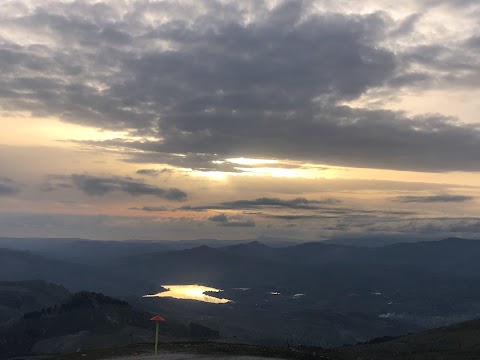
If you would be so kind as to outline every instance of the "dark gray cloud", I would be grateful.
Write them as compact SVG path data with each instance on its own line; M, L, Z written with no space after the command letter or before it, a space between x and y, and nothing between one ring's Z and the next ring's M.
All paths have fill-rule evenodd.
M177 210L196 211L205 211L218 210L238 212L238 211L245 210L242 214L262 218L276 220L296 221L317 223L322 226L328 226L328 229L338 231L348 231L352 228L359 227L365 227L378 222L391 222L395 223L419 214L413 211L397 210L366 209L340 206L341 202L335 199L314 200L310 200L303 198L298 198L285 200L274 198L260 198L251 200L240 200L209 205L191 206L183 206ZM222 226L235 226L229 224L238 222L242 222L250 223L250 220L234 220L224 213L219 213L206 219L218 223ZM254 209L259 211L247 211Z
M144 206L142 207L133 207L128 209L131 210L140 210L150 212L160 212L169 211L169 208L168 208L164 206Z
M160 173L160 171L159 170L149 169L143 169L136 171L137 174L150 176L155 177L159 175Z
M435 203L446 202L444 203L453 202L465 202L470 201L475 198L471 196L459 195L455 195L443 194L445 195L421 196L402 196L394 198L395 201L406 203Z
M152 195L174 201L182 201L187 198L187 194L183 191L176 188L164 189L127 177L112 177L108 178L104 177L100 177L84 174L72 174L71 179L76 188L91 196L101 196L114 191L119 191L124 192L133 196L148 195Z
M413 46L398 56L398 61L403 70L398 72L396 76L389 80L389 84L393 86L420 85L425 89L447 89L453 84L460 87L469 88L474 88L479 85L480 68L480 64L474 47L467 43L458 47L449 47L444 44L438 44L436 43ZM411 71L412 68L423 69L419 71ZM463 52L463 56L458 56L459 51ZM404 81L398 81L398 79L404 79Z
M466 46L474 48L476 50L480 50L480 35L475 35L477 36L472 36L471 38L466 41Z
M152 162L201 170L238 171L232 164L217 162L237 156L276 158L349 166L425 171L479 170L480 134L478 124L465 125L442 115L410 117L400 112L354 108L339 105L378 87L396 88L406 86L432 87L441 84L478 88L480 75L478 56L462 44L453 45L433 43L393 51L382 46L385 41L415 31L418 14L397 23L383 11L365 15L330 13L311 14L307 1L282 1L271 10L264 1L256 1L250 14L240 2L197 1L186 6L170 1L159 3L134 2L121 8L112 3L42 3L20 16L5 17L3 24L24 32L26 39L29 34L50 39L35 45L5 40L0 47L0 106L6 109L31 111L36 115L54 115L68 121L100 128L129 131L133 135L158 138L158 141L114 141L84 144L129 149L127 160L142 163ZM162 23L151 24L146 21L148 13L167 15ZM253 22L247 24L243 21L250 16Z
M211 205L191 206L186 206L179 208L183 210L201 211L208 210L235 210L250 209L262 207L284 208L295 209L301 209L308 210L319 209L329 205L334 205L340 203L340 201L336 199L310 200L303 198L297 198L288 200L284 200L276 198L268 198L259 198L252 200L240 200Z
M245 118L238 118L238 124L242 124L241 128L227 129L220 126L202 130L168 133L164 142L133 142L111 141L102 143L96 142L86 142L91 145L132 149L132 162L150 162L155 159L172 163L178 167L180 161L188 167L203 170L238 171L233 164L219 164L212 162L231 157L276 158L325 163L346 166L441 172L445 171L462 170L476 171L480 169L480 164L477 155L480 150L480 133L476 124L462 124L452 118L436 115L407 118L403 113L381 110L374 111L324 105L313 119L307 122L301 113L291 114L292 118L288 120L272 116L267 116L257 123ZM199 167L193 159L198 152L207 152L199 156L206 160ZM183 153L187 155L183 158L169 156L170 153ZM144 154L133 150L143 150ZM123 156L129 154L122 151Z
M256 227L256 223L253 221L239 221L233 220L235 221L230 221L222 223L220 223L220 226L227 227Z
M83 205L84 204L75 201L67 200L61 200L57 202L65 206L72 207L79 207Z
M207 218L209 221L217 223L219 226L226 227L255 227L256 223L254 221L250 220L243 219L237 218L232 218L222 213L220 213Z
M158 175L170 172L172 171L166 168L161 170L153 169L141 169L135 172L140 175L144 175L153 177L157 177Z
M263 217L267 218L285 220L299 220L320 219L334 219L340 217L338 216L318 215L305 215L307 214L302 215L298 214L299 215L292 214L294 215L278 215L264 214Z
M0 196L8 196L13 195L19 192L20 191L19 187L17 183L11 179L4 177L0 177Z
M417 23L421 17L423 15L416 13L415 13L406 17L396 28L392 30L389 34L390 37L398 37L410 34L414 29Z
M60 177L56 175L48 175L47 178L48 180L39 186L39 189L44 192L50 192L63 189L69 189L74 188L72 184L64 181L66 177L60 176Z
M260 198L253 200L239 200L230 202L226 202L222 203L225 207L233 209L245 209L259 207L275 207L295 209L318 209L320 205L332 205L340 203L340 201L336 199L313 200L309 200L304 198L297 198L289 200L284 200L276 198Z
M86 144L93 146L110 147L113 149L123 148L122 155L127 162L140 163L153 163L166 164L177 167L190 169L198 171L217 171L237 173L243 172L237 168L238 165L222 161L225 160L218 155L214 154L191 153L180 156L177 154L152 150L152 144L144 143L144 148L151 148L140 153L134 150L139 150L137 142L130 142L126 143L116 140L100 142L84 141L79 143Z
M67 187L69 188L73 187L90 196L102 196L115 191L126 193L133 196L150 195L166 199L172 201L183 201L187 199L187 194L182 190L175 188L162 188L146 183L142 180L135 179L130 177L118 177L120 176L106 177L96 176L88 174L72 174L71 176L57 175L53 175L49 176L49 182L43 185L43 191L52 191Z
M208 218L209 221L218 222L220 222L225 223L229 221L228 217L224 214L219 214L212 216Z
M445 5L451 7L464 7L468 8L473 7L478 7L479 3L475 0L458 0L454 1L444 0L422 0L423 3L427 6L436 6Z

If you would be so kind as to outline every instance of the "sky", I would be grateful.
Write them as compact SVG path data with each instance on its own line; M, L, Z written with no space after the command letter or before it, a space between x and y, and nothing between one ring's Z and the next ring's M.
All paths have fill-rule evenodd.
M0 237L76 237L96 239L249 239L263 236L315 240L343 237L423 237L439 239L449 236L476 238L480 228L480 3L476 0L371 0L241 0L110 0L59 1L3 0L0 15Z

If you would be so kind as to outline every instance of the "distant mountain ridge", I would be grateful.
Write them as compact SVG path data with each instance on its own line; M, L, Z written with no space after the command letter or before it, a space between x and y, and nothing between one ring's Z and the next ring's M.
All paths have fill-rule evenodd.
M297 334L306 329L303 338L313 342L319 336L325 336L325 346L338 345L335 341L354 342L368 340L367 336L396 335L473 318L480 312L480 241L455 238L413 243L401 243L379 247L361 247L320 242L303 243L284 247L273 247L256 240L237 244L215 241L216 248L204 244L184 249L170 248L155 242L124 242L66 241L61 251L76 252L77 262L62 261L31 251L0 249L0 275L6 280L42 279L63 285L69 290L84 290L104 292L108 295L129 295L134 303L153 310L162 309L166 303L171 309L182 307L187 318L201 313L201 326L219 325L227 315L232 337L260 342L270 336L268 331L275 333L275 340L288 338L293 325ZM159 292L165 284L199 284L226 290L215 296L226 297L234 302L211 308L204 304L173 299L139 298L143 295ZM92 259L92 254L100 261L95 265L85 265ZM276 316L284 313L285 324L278 322ZM205 309L211 310L207 317Z
M256 241L246 244L228 246L220 249L228 252L262 258L275 261L309 264L330 264L334 263L351 264L368 264L414 266L427 269L431 271L451 271L456 274L464 276L480 276L480 240L468 240L460 238L447 238L439 241L426 241L410 243L398 243L381 247L360 247L320 242L312 242L281 248L274 248L266 246Z
M0 237L0 248L6 248L14 250L26 250L30 251L34 254L65 261L73 262L91 265L98 265L103 264L117 258L132 255L138 255L151 252L182 250L188 249L204 245L216 248L233 245L249 243L253 240L222 240L212 239L180 240L176 241L168 240L125 240L121 241L109 240L94 240L74 238L14 238ZM297 242L291 240L268 238L262 238L271 245L278 247L289 246Z
M276 272L282 271L278 265L268 260L236 254L203 245L196 248L174 251L151 253L126 257L116 261L113 268L117 271L121 271L125 269L133 269L138 276L151 280L156 279L161 283L193 284L198 283L215 286L231 286L235 287L252 286L265 283Z

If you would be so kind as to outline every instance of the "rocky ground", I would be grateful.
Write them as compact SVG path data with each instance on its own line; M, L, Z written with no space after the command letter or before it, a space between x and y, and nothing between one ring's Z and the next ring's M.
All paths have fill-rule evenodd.
M200 343L163 343L159 345L159 360L183 360L192 359L203 360L212 359L245 360L263 359L267 358L272 359L319 360L334 360L339 359L333 351L314 348L302 347L298 348L278 347L267 347L239 344L216 343L208 342ZM60 355L52 358L52 360L97 360L102 359L117 360L149 360L153 359L153 344L139 344L120 348L92 350L90 351L79 351L75 353L66 355Z

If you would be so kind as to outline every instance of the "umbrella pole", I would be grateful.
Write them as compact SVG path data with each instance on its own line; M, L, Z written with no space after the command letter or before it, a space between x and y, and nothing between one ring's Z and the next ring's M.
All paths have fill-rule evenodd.
M156 322L156 327L155 344L155 360L157 360L158 343L158 336L159 328L159 324L160 323Z

